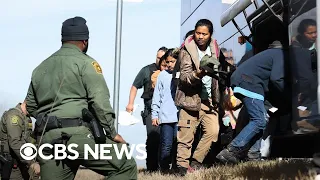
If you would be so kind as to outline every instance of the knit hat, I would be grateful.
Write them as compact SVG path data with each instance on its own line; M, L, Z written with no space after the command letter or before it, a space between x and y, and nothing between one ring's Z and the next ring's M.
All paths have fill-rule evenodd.
M68 19L63 22L62 29L61 28L62 41L73 41L88 40L89 38L89 32L88 28L86 24L86 20L84 18L80 17L76 16L78 17L70 18Z

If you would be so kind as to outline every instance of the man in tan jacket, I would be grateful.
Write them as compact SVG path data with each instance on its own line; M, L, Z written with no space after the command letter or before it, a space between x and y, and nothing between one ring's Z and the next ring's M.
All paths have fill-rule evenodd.
M176 105L181 108L179 117L177 138L178 144L177 163L178 167L177 169L179 174L183 175L187 172L189 165L189 159L191 155L191 149L194 139L194 135L199 124L202 124L204 133L191 159L191 163L190 165L192 169L198 169L209 151L212 143L218 141L219 126L217 100L219 99L218 86L217 80L206 75L206 70L200 70L200 60L206 55L218 59L219 50L215 40L211 38L213 31L213 25L208 19L201 19L196 23L194 34L188 37L185 41L179 56L180 63L180 74L175 101Z

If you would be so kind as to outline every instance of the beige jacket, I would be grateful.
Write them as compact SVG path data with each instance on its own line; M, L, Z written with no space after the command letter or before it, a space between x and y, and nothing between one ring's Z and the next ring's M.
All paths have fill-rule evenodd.
M161 71L159 70L155 71L151 76L151 78L152 88L155 88L157 80L158 77Z
M200 62L197 49L197 45L193 39L193 36L189 36L184 43L184 47L182 47L179 55L180 67L180 72L179 81L176 94L175 101L175 105L186 110L195 111L201 111L201 100L200 96L202 88L202 80L196 76L196 72L199 71ZM211 91L212 97L212 104L219 102L220 95L218 87L218 82L212 77L212 87ZM215 56L218 60L220 50L219 49L215 39L212 38L210 45L212 56Z

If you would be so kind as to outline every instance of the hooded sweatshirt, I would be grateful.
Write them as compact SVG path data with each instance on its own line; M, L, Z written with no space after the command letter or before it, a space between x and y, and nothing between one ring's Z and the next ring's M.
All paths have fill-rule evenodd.
M172 77L172 72L171 72L167 70L162 70L164 71L161 71L157 79L156 85L154 91L151 108L152 108L152 119L154 119L158 118L161 124L164 123L173 123L178 122L178 110L174 103L175 93L176 93L175 88Z

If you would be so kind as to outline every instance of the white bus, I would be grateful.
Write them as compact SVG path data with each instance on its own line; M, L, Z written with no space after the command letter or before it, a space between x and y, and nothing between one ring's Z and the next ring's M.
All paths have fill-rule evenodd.
M282 33L287 40L289 47L301 48L304 52L308 52L308 56L302 56L298 53L290 52L289 62L286 66L290 68L289 82L290 87L285 91L291 95L291 101L284 102L280 95L273 100L273 107L279 110L273 112L269 111L270 117L269 126L265 134L264 139L271 134L271 157L296 157L298 158L311 157L313 153L320 152L319 135L320 120L319 111L319 105L318 78L317 47L317 19L317 0L212 0L182 0L181 27L181 42L188 31L194 29L194 26L199 19L208 19L212 21L215 30L213 35L222 50L227 62L235 66L239 65L244 60L268 48L271 39L270 34L271 31ZM295 66L290 63L295 61ZM289 104L290 108L284 108Z

